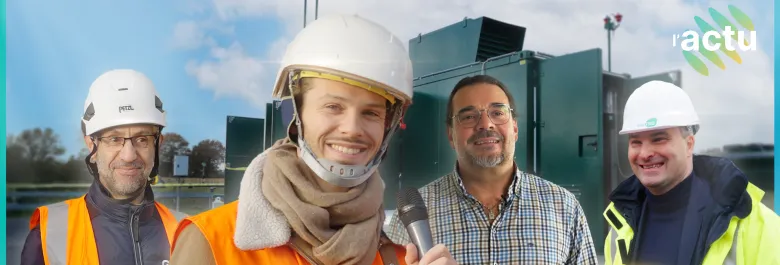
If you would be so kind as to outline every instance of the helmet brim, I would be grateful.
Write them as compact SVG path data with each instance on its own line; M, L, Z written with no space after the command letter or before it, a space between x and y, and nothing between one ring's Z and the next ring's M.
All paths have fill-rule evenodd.
M281 70L277 79L272 96L278 99L286 99L292 97L291 93L287 87L290 81L288 77L289 73L297 71L311 71L330 74L350 79L369 85L369 86L385 90L398 100L402 101L406 105L410 105L412 101L411 95L408 95L397 89L389 85L370 79L360 76L337 70L325 67L310 65L291 65L286 67Z
M697 124L694 124L690 125L673 125L661 126L646 128L625 129L619 131L619 135L623 135L653 131L665 130L671 128L676 128L695 125Z

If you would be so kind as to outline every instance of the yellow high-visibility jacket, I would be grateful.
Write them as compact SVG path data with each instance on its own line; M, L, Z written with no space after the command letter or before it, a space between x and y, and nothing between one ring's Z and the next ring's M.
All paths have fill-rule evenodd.
M718 236L709 246L695 246L699 249L706 249L695 254L691 264L702 264L706 265L723 264L780 264L780 216L760 202L765 192L748 182L747 178L729 159L696 155L694 159L694 174L707 181L717 205L713 205L713 209L717 209L720 214L713 218L703 222L714 222L707 234L714 234ZM641 217L636 214L641 212L642 202L637 189L644 189L635 175L620 184L610 195L611 202L603 214L610 229L605 241L604 254L606 265L616 265L633 263L636 227Z

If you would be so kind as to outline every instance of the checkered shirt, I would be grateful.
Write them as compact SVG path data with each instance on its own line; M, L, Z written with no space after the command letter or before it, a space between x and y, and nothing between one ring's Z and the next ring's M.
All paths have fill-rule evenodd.
M491 226L481 204L467 192L456 170L418 190L427 206L434 244L443 243L459 264L598 264L596 253L584 212L573 194L561 187L541 178L517 170L503 203L499 205L499 213ZM410 242L407 232L397 215L397 211L393 211L389 226L386 232L390 239L399 244L406 244Z

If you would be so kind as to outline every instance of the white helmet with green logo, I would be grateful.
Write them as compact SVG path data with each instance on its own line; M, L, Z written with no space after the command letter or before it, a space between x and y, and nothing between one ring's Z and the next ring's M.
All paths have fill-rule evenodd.
M626 134L677 127L684 127L691 126L698 127L700 120L694 108L692 101L685 91L681 88L671 83L660 81L650 81L637 88L630 96L627 101L624 109L623 126L619 134Z

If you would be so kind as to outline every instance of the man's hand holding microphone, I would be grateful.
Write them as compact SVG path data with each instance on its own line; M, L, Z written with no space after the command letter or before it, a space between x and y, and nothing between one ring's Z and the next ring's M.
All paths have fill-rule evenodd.
M406 244L406 252L405 261L407 265L453 265L457 264L450 254L447 248L442 244L438 244L432 248L418 261L418 252L417 247L413 244Z
M398 215L400 219L406 228L412 243L406 245L406 249L405 262L409 265L452 265L457 264L446 247L442 244L433 245L433 242L428 219L427 209L422 198L417 189L411 188L406 188L399 191L397 195Z

